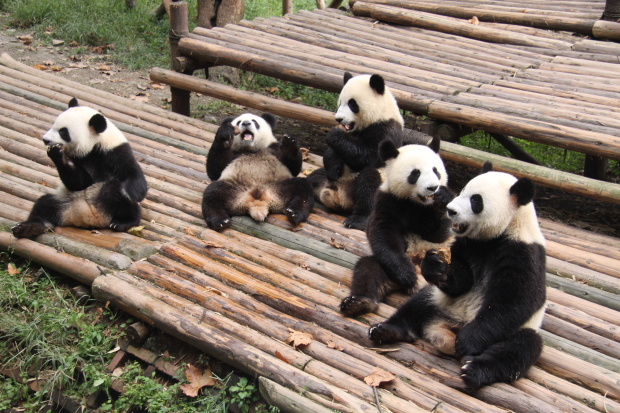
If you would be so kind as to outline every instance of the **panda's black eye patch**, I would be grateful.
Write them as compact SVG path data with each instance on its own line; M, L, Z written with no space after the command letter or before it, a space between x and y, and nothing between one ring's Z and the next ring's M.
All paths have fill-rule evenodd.
M441 180L441 175L435 166L433 169L433 171L439 180L440 178Z
M352 112L357 114L359 111L360 110L358 105L355 99L351 99L348 101L348 105Z
M62 128L58 130L60 136L64 141L69 142L71 141L71 138L69 132L67 128Z
M236 124L238 127L241 123L241 120L239 120Z
M470 200L472 212L475 214L478 214L482 212L484 208L482 195L476 194L471 196Z
M260 126L258 122L254 119L252 119L253 124L254 123L257 130L260 129Z
M413 169L408 178L408 183L412 185L416 184L421 174L420 170L416 169Z

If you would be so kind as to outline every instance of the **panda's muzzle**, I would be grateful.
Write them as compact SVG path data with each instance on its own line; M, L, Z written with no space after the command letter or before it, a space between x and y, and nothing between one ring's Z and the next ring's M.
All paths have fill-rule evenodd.
M457 235L459 235L464 234L467 230L469 226L466 224L460 224L453 222L451 228L453 232Z
M242 129L240 133L242 140L243 141L247 141L252 142L254 139L254 133L247 129Z

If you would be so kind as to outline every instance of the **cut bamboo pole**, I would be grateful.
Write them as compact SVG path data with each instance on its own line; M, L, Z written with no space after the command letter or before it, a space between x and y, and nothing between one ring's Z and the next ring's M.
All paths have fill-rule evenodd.
M331 405L329 409L303 396L303 392L299 394L262 376L258 378L260 393L270 406L274 406L285 412L290 411L301 413L329 413L334 412Z
M547 296L548 300L553 302L575 310L582 311L591 316L605 321L606 322L620 327L620 322L617 311L615 311L609 308L582 298L567 293L553 288L547 288ZM585 296L585 293L580 296Z
M589 301L615 310L620 312L620 302L617 295L615 294L604 291L563 278L562 277L547 273L546 280L546 285L555 289L557 289L577 297L582 297Z
M592 316L583 311L568 307L564 305L553 302L548 302L546 312L547 316L552 316L578 326L588 331L616 342L620 343L620 327L618 326Z
M576 343L580 344L616 359L620 359L620 343L614 341L577 327L571 323L564 321L547 313L543 320L542 328L547 331ZM620 367L614 371L620 372Z

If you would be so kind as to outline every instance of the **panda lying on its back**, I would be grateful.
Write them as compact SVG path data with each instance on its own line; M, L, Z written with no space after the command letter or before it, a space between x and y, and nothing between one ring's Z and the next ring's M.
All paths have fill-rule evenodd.
M27 220L13 227L13 233L16 238L34 237L57 226L73 226L87 228L111 228L118 231L124 231L139 224L141 217L140 201L144 200L147 190L147 184L142 171L135 158L127 140L120 130L100 113L91 108L79 106L77 101L74 97L69 103L69 108L58 116L53 126L43 137L48 155L56 166L62 183L55 194L44 195L36 201Z
M338 102L339 107L335 117L339 125L331 130L325 139L328 146L323 158L324 167L313 172L308 178L312 184L316 197L328 208L352 212L344 222L344 226L364 230L368 216L372 209L374 195L381 182L381 177L377 169L385 165L379 156L379 144L385 139L391 140L397 148L403 144L403 120L395 99L380 75L364 75L353 77L348 71L344 76L344 86L340 94Z
M532 181L526 178L517 179L509 174L490 171L491 166L488 162L483 169L483 174L471 180L458 197L448 204L448 212L453 222L453 231L457 237L451 248L451 262L444 261L432 250L428 251L422 263L422 273L429 285L411 298L389 319L370 328L369 335L372 340L382 342L407 341L423 338L431 342L442 352L463 357L462 378L469 387L476 388L497 382L511 382L522 376L537 359L542 351L542 341L536 330L541 326L545 308L545 240L539 227L533 202L534 188Z
M271 131L276 122L273 115L266 113L261 117L246 113L234 119L228 118L221 123L207 157L207 175L214 181L205 190L202 202L202 214L210 228L219 231L230 226L230 215L243 215L248 214L257 221L263 221L269 213L284 213L292 223L296 225L306 220L314 205L314 199L311 186L306 179L295 177L300 173L302 165L302 154L296 140L286 135L279 143Z
M417 277L415 267L410 257L432 248L448 247L453 239L450 230L450 221L446 212L446 206L454 197L447 186L447 174L439 154L440 138L434 138L429 147L422 145L407 145L397 149L389 139L381 143L379 150L380 157L386 163L385 172L385 180L377 192L374 207L369 219L366 232L373 255L360 258L354 268L350 296L342 300L340 310L346 316L354 316L364 313L375 311L383 298L394 290L417 290Z

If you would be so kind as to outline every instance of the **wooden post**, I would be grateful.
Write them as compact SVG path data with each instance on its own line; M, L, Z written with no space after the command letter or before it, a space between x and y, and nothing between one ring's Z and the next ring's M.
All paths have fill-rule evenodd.
M188 3L181 1L179 2L172 2L170 6L170 27L169 32L170 52L171 62L179 56L178 47L179 40L183 37L189 35L188 24ZM181 115L190 116L190 91L182 90L171 86L172 111Z
M492 133L490 135L507 150L508 150L515 159L525 162L531 163L536 165L540 165L542 164L531 155L519 146L507 136L502 134Z
M603 13L601 17L601 20L617 22L620 22L620 0L606 0L605 8Z
M600 157L590 155L586 155L584 166L584 176L590 178L605 181L607 174L607 159Z
M282 15L291 14L293 11L292 4L292 0L283 0L282 3Z

